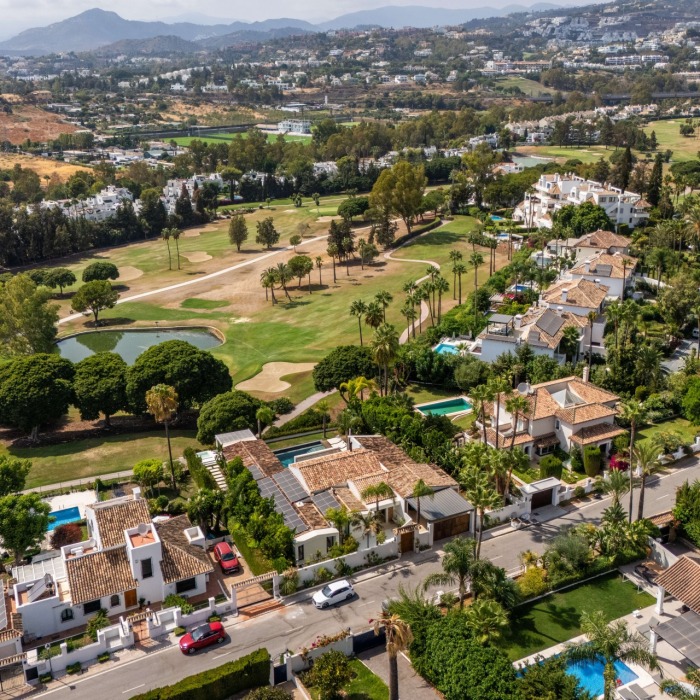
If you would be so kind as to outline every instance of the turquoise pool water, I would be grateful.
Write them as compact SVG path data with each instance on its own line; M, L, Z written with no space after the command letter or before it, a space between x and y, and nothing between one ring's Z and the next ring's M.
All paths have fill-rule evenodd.
M472 406L469 402L462 398L444 400L418 407L418 410L425 415L447 415L468 410L472 408Z
M456 346L450 344L440 343L434 348L434 352L441 354L458 354L459 352Z
M322 450L326 448L321 441L315 441L297 446L274 451L274 453L283 465L286 467L294 463L297 456L308 454Z
M57 347L60 355L72 361L77 362L98 352L113 352L120 355L127 364L132 364L141 353L153 346L168 340L183 340L203 350L208 350L221 344L219 339L205 328L193 328L191 329L153 329L112 331L108 330L83 333L58 342Z
M495 215L491 215L490 217L492 221L497 222L506 220L503 217Z
M78 507L73 507L50 512L50 514L55 520L49 524L48 530L51 531L61 525L74 522L81 520L80 512Z
M603 672L604 668L604 662L602 660L588 661L576 663L570 662L567 665L567 673L576 677L582 687L595 697L603 694L604 688ZM615 661L615 667L616 673L621 685L624 685L632 682L638 680L638 676L622 661Z

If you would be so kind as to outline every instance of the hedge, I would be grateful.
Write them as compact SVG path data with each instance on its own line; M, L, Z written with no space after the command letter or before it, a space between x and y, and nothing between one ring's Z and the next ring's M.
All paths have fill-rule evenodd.
M270 656L266 648L261 648L245 656L212 669L188 677L172 685L154 689L145 693L135 696L134 700L225 700L237 693L269 684L270 674Z
M550 477L554 477L561 480L563 465L562 460L553 455L547 455L542 457L539 464L540 468L540 478L543 479Z

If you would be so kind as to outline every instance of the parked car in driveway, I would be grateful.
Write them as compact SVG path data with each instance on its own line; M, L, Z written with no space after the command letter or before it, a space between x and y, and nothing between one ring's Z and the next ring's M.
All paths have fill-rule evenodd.
M335 605L342 601L351 599L356 595L350 582L346 580L340 580L331 583L315 593L312 598L313 603L315 607L320 609Z
M214 558L219 564L221 569L224 574L229 574L239 572L241 567L240 563L231 546L226 542L219 542L214 548Z
M225 641L226 635L223 625L219 622L212 622L203 624L195 628L190 632L180 637L179 642L180 651L185 654L193 654L198 650L217 643L220 644Z

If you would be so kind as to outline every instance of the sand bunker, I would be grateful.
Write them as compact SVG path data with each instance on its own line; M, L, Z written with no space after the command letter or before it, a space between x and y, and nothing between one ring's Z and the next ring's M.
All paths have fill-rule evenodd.
M325 223L340 219L341 217L337 216L322 216L317 218L317 222L324 223Z
M204 262L211 259L213 257L208 254L202 251L195 251L188 253L182 253L180 254L192 263Z
M183 238L190 238L199 237L200 235L200 231L198 230L192 230L190 231L185 231L182 235Z
M245 391L254 391L268 393L278 393L288 389L292 386L288 382L280 380L280 377L298 373L311 371L314 367L315 363L270 362L264 365L262 371L250 379L240 383L235 388Z
M138 268L131 266L124 266L119 268L119 273L118 282L127 282L132 281L140 277L144 274L142 270Z
M251 322L251 318L245 317L241 317L234 320L233 321L234 324L238 324L247 323Z

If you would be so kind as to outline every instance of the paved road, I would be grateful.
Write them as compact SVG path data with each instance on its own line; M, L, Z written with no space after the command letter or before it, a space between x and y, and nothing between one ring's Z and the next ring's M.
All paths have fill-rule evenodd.
M368 627L368 620L379 612L381 601L396 594L400 586L417 587L428 574L440 569L440 550L408 556L400 562L388 565L377 571L359 576L355 586L359 597L334 609L318 611L309 603L309 592L299 593L292 602L280 611L242 622L237 619L229 619L226 624L231 640L224 645L193 657L185 657L170 643L156 648L145 656L136 656L134 652L123 652L122 659L133 658L125 663L117 663L92 675L70 680L71 685L61 685L43 694L67 699L92 700L96 697L126 698L231 660L265 645L274 657L288 649L295 652L311 643L317 636L348 627L357 630ZM583 522L598 523L603 510L611 503L609 497L599 501L593 500L557 519L536 527L511 532L485 541L482 547L482 555L509 571L519 567L519 553L527 549L543 551L547 541L564 526ZM670 509L674 501L676 488L686 480L700 478L700 461L696 458L686 458L667 473L649 480L645 501L647 514L655 514Z
M698 340L683 340L673 354L667 359L662 361L661 365L670 373L676 373L682 370L685 361L690 355L693 348L697 350L698 348Z

